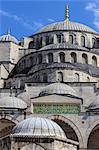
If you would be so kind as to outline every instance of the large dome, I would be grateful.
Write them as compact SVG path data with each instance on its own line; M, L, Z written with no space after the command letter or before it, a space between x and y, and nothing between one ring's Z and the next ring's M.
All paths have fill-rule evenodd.
M5 97L1 97L0 100L0 109L26 109L27 108L27 104L22 100L16 97L8 96L3 96Z
M0 42L13 42L17 44L18 44L18 40L13 36L9 34L5 35L4 35L0 37Z
M31 118L26 119L19 123L14 127L12 131L12 135L13 137L32 138L47 138L58 139L65 140L67 139L64 132L59 125L55 123L55 122L51 120L46 118L33 117Z
M39 95L41 96L54 94L63 95L69 95L78 97L75 90L73 89L71 89L73 88L68 85L63 83L54 83L52 84L51 84L42 89Z
M92 33L97 34L97 32L91 28L83 24L78 23L74 22L67 21L69 22L64 21L62 22L58 22L51 24L48 25L43 28L38 32L36 33L40 33L54 31L62 31L60 30L64 31L68 31L66 30L71 31L80 31Z

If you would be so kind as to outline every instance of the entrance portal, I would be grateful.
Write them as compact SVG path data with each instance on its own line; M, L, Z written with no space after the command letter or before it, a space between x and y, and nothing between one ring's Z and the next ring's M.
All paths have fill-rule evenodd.
M88 147L87 145L88 149L89 150L97 150L95 149L99 150L99 125L97 125L92 131L89 137L88 142Z

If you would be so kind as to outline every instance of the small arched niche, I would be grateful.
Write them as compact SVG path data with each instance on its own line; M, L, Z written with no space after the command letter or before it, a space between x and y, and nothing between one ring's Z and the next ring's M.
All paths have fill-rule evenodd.
M32 42L29 42L29 46L28 47L29 49L33 49L34 47L34 41L30 41Z
M85 47L85 36L81 36L81 46L84 47Z
M82 63L84 64L88 64L88 58L87 54L83 53L82 56Z
M77 56L75 52L72 52L71 55L71 63L76 63L77 61Z
M53 53L48 53L48 63L52 63L53 61Z
M64 52L60 52L59 55L59 62L64 63L65 61L65 53Z
M74 76L74 80L75 82L79 82L80 80L79 74L77 73L75 73Z
M97 67L97 60L96 56L92 56L92 65L96 67Z

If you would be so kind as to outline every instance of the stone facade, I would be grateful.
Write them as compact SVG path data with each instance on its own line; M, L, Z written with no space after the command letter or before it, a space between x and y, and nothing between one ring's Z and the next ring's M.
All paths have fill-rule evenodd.
M99 135L99 34L92 29L82 24L77 23L69 21L63 21L46 26L35 34L29 37L25 37L19 42L10 34L2 36L0 39L0 150L28 150L32 149L43 150L54 150L58 149L65 150L73 150L77 149L82 150L90 150L99 149L99 141L98 143ZM40 146L38 143L33 142L33 138L29 141L24 141L26 140L20 142L20 138L14 139L11 131L13 127L23 120L30 117L43 117L48 118L52 120L58 124L63 130L65 134L68 139L74 141L74 145L68 142L63 143L55 140L53 144L39 142ZM22 100L27 104L27 108L16 108L13 101L13 106L12 108L9 101L9 106L5 106L1 103L4 97L16 97L20 99L20 105Z

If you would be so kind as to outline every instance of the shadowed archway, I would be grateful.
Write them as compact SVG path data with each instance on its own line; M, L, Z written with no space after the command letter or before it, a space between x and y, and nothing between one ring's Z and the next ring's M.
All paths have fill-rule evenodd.
M99 148L99 124L95 126L92 130L89 136L87 146L88 149L91 150L97 149L98 150Z
M11 143L10 136L12 129L15 125L15 123L7 119L3 118L1 119L0 120L0 150L10 150L11 148Z
M65 117L60 115L50 115L52 116L48 116L48 118L56 122L64 131L68 139L70 139L78 142L79 144L78 148L83 148L84 146L83 139L81 134L78 128L77 127L72 121Z

